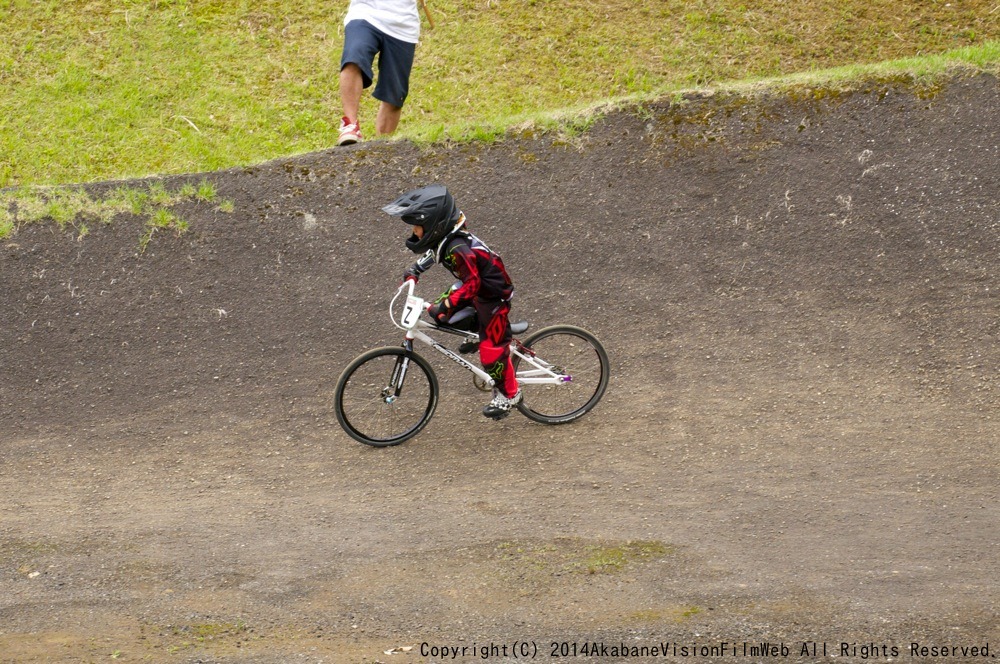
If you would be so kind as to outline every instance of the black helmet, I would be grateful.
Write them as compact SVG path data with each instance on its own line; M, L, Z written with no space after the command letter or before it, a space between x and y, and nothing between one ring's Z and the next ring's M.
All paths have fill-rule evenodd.
M430 185L406 193L381 209L388 214L401 217L404 222L411 225L423 226L423 236L418 239L414 233L406 242L406 246L412 251L419 254L435 247L455 229L461 217L461 212L457 207L454 199L444 185Z

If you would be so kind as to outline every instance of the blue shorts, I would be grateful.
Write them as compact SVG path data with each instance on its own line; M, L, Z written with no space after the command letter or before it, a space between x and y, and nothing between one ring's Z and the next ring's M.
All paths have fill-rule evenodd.
M372 84L374 76L372 67L376 54L379 54L378 67L379 72L377 84L372 95L379 100L401 108L408 94L409 79L415 52L416 44L406 42L387 35L363 20L352 20L345 26L345 38L340 70L351 62L361 69L364 89Z

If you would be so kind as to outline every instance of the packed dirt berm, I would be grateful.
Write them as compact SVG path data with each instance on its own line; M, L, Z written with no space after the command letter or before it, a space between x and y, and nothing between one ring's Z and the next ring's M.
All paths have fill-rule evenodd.
M996 77L981 73L926 86L902 80L757 96L709 94L607 113L579 136L519 134L497 144L415 146L405 142L372 142L241 169L167 180L168 187L208 178L234 211L189 201L173 211L191 223L186 233L159 232L141 253L143 219L121 216L85 235L47 223L23 226L0 247L0 661L445 662L426 648L496 645L534 644L540 661L586 643L711 648L692 657L672 650L655 661L765 661L719 648L765 641L789 646L788 662L859 662L875 654L917 662L942 658L910 655L910 644L1000 648L998 462L1000 338L1000 99ZM448 184L477 234L501 253L517 287L512 316L533 325L576 324L598 335L611 356L611 383L599 407L571 425L546 427L515 414L497 424L479 415L487 399L461 368L427 355L442 383L442 403L421 436L382 450L351 441L338 426L330 402L337 375L366 349L401 343L387 304L412 256L403 246L407 228L379 210L404 190L432 182ZM437 267L419 285L429 297L450 283ZM592 650L572 661L610 661ZM90 186L95 197L121 183Z

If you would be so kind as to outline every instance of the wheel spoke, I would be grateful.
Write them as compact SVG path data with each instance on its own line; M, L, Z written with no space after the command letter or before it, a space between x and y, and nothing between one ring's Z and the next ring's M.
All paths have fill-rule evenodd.
M418 433L430 418L436 405L437 393L436 379L426 362L411 353L404 388L397 397L392 387L384 381L393 375L405 351L396 347L371 351L355 360L345 371L338 382L335 404L338 419L348 434L364 443L378 446L398 444Z
M588 332L568 326L558 326L542 330L525 342L535 355L535 361L539 366L548 367L553 373L570 376L573 380L557 384L525 384L524 389L524 400L519 410L530 418L547 423L558 423L572 420L586 413L600 400L607 385L609 373L607 356L603 348ZM529 361L523 361L524 375L539 376L540 372Z

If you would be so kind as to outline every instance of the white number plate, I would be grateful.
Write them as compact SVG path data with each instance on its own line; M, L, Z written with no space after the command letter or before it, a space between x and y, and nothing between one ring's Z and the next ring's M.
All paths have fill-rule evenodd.
M413 295L409 295L406 300L400 320L401 325L407 329L411 329L415 327L423 310L424 300Z

